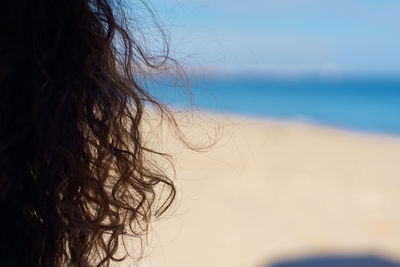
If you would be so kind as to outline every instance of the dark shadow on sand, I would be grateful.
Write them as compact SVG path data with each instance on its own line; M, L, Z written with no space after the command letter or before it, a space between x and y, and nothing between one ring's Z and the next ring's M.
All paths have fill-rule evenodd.
M383 258L379 256L373 255L319 255L317 256L313 256L298 258L289 259L285 259L279 260L274 263L261 266L264 267L400 267L400 263L392 260Z

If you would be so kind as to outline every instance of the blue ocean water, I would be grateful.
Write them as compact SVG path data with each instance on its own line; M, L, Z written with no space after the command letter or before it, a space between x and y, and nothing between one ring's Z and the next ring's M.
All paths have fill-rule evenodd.
M205 110L267 118L290 120L298 120L368 132L400 135L400 77L347 77L337 78L303 77L292 78L278 77L223 76L215 77L191 78L191 89L195 106ZM180 98L175 96L172 104L187 105L189 100L184 97Z

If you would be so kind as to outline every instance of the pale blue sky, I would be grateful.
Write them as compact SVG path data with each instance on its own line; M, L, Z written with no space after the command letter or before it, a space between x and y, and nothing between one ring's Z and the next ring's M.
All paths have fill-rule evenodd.
M151 5L157 12L171 38L171 45L175 56L185 64L198 68L215 69L222 71L243 71L297 73L345 74L352 73L400 74L400 0L394 0L195 0L151 0Z

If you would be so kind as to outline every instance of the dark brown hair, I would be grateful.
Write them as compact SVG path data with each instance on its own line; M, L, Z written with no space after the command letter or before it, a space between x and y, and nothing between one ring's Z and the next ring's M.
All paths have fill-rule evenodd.
M130 30L122 2L111 0L4 0L0 5L1 36L0 49L0 228L0 266L108 266L112 261L123 259L116 256L124 236L139 238L146 233L151 215L163 213L170 205L175 195L174 184L157 166L148 161L146 155L158 153L145 147L142 139L141 122L146 102L155 105L161 112L168 112L165 107L153 98L143 84L147 70L161 68L168 58L168 50L160 58L150 54L142 47L140 28ZM155 208L153 204L157 195L155 185L162 185L169 190L161 205Z

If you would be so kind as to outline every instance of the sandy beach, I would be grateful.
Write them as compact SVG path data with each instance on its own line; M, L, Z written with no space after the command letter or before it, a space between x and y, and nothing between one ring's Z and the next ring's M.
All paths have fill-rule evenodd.
M361 133L308 124L251 119L228 116L213 115L214 124L205 120L192 120L192 135L199 134L194 138L207 140L207 124L211 128L218 124L222 130L219 142L207 152L192 152L173 138L166 142L163 147L174 156L177 174L176 181L178 195L173 214L158 222L153 223L149 238L149 247L142 266L153 267L265 267L279 260L323 254L372 254L395 260L400 259L400 155L400 138Z

